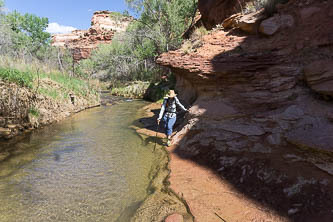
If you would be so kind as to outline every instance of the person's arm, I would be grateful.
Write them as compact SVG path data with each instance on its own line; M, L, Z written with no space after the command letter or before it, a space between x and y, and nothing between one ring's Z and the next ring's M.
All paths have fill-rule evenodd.
M163 104L162 106L159 114L158 121L161 120L165 110L167 100L166 102L166 99L164 99Z
M176 103L180 108L181 106L181 109L185 110L183 111L187 111L187 110L180 102L176 96L175 99Z

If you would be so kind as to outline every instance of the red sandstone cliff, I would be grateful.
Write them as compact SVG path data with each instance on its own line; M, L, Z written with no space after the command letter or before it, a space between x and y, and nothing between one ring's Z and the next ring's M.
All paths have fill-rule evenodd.
M98 44L106 44L111 43L112 39L116 32L121 32L125 31L128 26L134 19L133 17L118 16L110 11L98 11L94 13L91 22L91 27L87 30L76 30L71 33L67 34L56 34L52 36L52 45L58 47L65 47L72 50L73 54L74 60L77 61L88 58L90 54L93 49L97 48Z
M333 221L333 176L333 47L333 1L291 0L287 4L278 6L278 13L269 19L257 14L244 16L238 14L224 22L225 29L215 30L202 38L200 46L190 52L181 50L173 51L160 56L158 63L172 69L177 78L177 87L181 98L192 106L187 123L176 135L173 140L177 145L173 152L178 158L188 160L209 169L247 198L272 211L289 221ZM210 221L207 215L217 218L214 211L223 217L224 210L216 204L216 200L226 198L210 192L203 187L198 187L197 197L193 192L185 194L184 185L173 187L177 193L186 199L190 199L189 206L198 221ZM211 0L198 2L202 15L211 25L222 23L222 19L209 12L221 6L221 11L229 11L223 7L238 1ZM185 178L185 174L191 180L189 173L182 173Z

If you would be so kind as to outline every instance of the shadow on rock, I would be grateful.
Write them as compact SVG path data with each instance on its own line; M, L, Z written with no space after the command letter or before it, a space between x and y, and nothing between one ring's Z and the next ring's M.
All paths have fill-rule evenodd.
M187 101L193 100L195 94L195 101L190 111L191 117L186 125L173 138L174 143L178 144L173 152L180 158L190 160L196 164L213 171L223 183L231 184L236 191L259 205L264 209L271 211L288 221L333 221L333 157L333 136L328 132L332 132L332 116L333 106L332 102L318 99L314 92L332 95L331 80L333 73L326 67L331 67L333 38L326 38L330 35L328 27L333 28L328 14L333 5L316 1L305 10L300 10L298 6L299 0L289 4L265 24L276 25L276 31L269 36L257 35L236 35L221 31L214 32L203 39L203 46L197 49L195 53L187 54L177 51L162 55L157 62L171 68L176 74L179 93ZM280 27L279 19L288 22ZM315 9L322 12L307 15ZM213 208L207 200L207 209ZM319 22L322 26L318 27Z

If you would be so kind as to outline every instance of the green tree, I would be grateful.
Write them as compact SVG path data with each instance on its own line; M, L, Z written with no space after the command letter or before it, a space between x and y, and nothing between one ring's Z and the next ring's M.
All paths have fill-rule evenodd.
M150 39L155 42L155 46L158 54L159 54L170 49L176 49L180 44L182 40L182 35L192 22L192 18L195 14L197 4L197 0L126 0L126 2L130 8L140 15L138 29L143 30L139 35L142 35L146 38Z
M4 9L4 7L5 5L3 0L0 0L0 13L3 13Z
M13 12L6 15L6 21L7 23L14 32L17 33L21 32L21 26L23 22L23 19L21 14L15 10Z
M34 42L42 45L47 44L50 38L51 37L49 33L45 32L46 28L47 28L49 23L48 18L42 17L42 18L32 14L27 13L23 16L22 20L23 20L21 27L23 31L27 33L27 35L31 37L33 41Z
M13 33L12 34L13 42L15 46L14 47L19 50L28 50L35 55L39 49L44 45L48 45L50 38L50 34L44 31L48 25L48 18L41 18L35 15L27 13L23 15L16 11L12 11L14 12L8 13L5 17L6 22L9 26Z

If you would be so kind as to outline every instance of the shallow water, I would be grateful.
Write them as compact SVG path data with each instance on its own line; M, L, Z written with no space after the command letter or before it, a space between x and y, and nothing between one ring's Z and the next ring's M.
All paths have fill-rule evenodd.
M145 103L140 101L128 102L124 101L117 105L97 108L82 112L62 122L36 131L10 147L10 156L0 163L0 221L127 221L147 195L147 189L150 181L148 176L153 162L153 154L150 147L144 145L139 136L129 126L144 113L137 112ZM8 149L4 144L0 144L4 148Z

